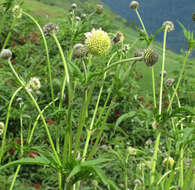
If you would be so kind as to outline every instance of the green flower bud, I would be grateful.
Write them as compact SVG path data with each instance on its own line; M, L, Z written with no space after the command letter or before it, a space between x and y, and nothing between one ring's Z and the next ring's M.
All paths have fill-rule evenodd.
M73 57L76 57L77 58L85 56L87 53L86 47L82 44L80 43L76 44L75 44L73 48Z
M97 4L96 7L96 13L98 14L102 14L103 10L103 5L99 4Z
M163 164L164 166L168 165L168 167L172 168L174 164L174 159L172 157L168 157L163 160Z
M154 51L152 48L148 48L144 50L144 62L145 62L147 66L151 66L155 65L158 61L158 54L155 52Z

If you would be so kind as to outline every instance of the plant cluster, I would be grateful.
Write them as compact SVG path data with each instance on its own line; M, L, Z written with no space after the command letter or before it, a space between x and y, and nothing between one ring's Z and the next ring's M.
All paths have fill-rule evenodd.
M51 22L44 24L39 20L22 9L23 1L7 1L0 5L2 10L0 24L0 123L0 189L18 190L23 189L57 189L61 190L100 189L168 190L172 189L193 190L195 186L195 148L193 143L195 139L195 109L190 105L185 105L185 100L181 99L185 68L191 52L195 47L195 40L192 32L187 31L184 26L180 23L181 28L188 43L188 49L183 52L183 63L177 78L168 78L169 71L165 71L166 57L166 45L167 35L174 30L174 24L170 21L165 21L155 34L149 36L139 13L139 3L135 1L130 2L130 7L137 15L141 24L141 29L138 29L139 37L138 41L144 44L144 48L132 52L136 47L136 43L128 44L123 33L119 31L114 31L105 20L104 7L99 3L93 10L82 12L76 3L72 4L67 18L57 23ZM140 95L140 87L137 82L143 77L137 68L137 64L145 64L151 71L152 90L144 96ZM160 78L159 85L156 85L155 72L155 67L159 62L159 55L153 45L155 37L160 32L164 32ZM6 22L10 23L4 28Z

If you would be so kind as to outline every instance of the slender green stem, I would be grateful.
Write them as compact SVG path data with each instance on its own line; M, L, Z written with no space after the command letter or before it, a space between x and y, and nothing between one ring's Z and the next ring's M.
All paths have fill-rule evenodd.
M73 157L76 158L76 156L78 149L81 135L83 127L84 127L85 120L87 115L87 112L90 100L96 83L96 80L94 80L94 81L91 85L89 89L89 91L88 95L86 90L85 95L83 103L81 110L80 118L79 119L79 123L77 131L75 145L74 149L74 153Z
M64 75L65 75L61 90L60 98L60 102L59 107L61 108L62 106L63 96L66 83L67 83L68 89L69 91L70 89L70 78L68 70L68 68L64 55L62 48L55 34L53 33L52 35L58 47L63 63L64 67Z
M21 146L20 144L21 157L23 157L23 122L22 113L20 116L20 128L21 128L20 132ZM21 166L22 165L18 165L16 171L14 175L14 177L11 184L10 189L11 190L13 189L15 182L17 176L20 170ZM21 109L21 105L20 103L20 107Z
M135 10L139 20L143 29L146 36L146 39L149 40L149 38L145 27L140 15L137 9Z
M27 141L27 144L30 144L33 136L34 131L38 123L40 116L40 115L39 113L33 125L31 132ZM42 113L42 115L44 111L52 104L54 103L52 102L49 103L49 104L45 106L43 110L41 111ZM58 99L57 97L54 101L54 102L58 100Z
M89 129L89 131L87 131L87 137L86 142L84 148L82 161L86 160L85 159L85 158L87 151L89 143L90 138L92 133L91 131L92 131L95 119L95 118L97 114L98 109L100 100L103 90L103 85L102 85L99 92L98 98L96 104L95 109L93 113L93 115ZM108 62L107 65L108 66L110 65L111 61L117 53L115 52L111 57ZM104 82L106 78L107 72L105 72L103 78L103 82Z
M8 126L9 119L10 115L11 107L14 99L18 93L23 87L19 87L14 93L12 96L10 101L9 104L6 117L6 120L3 133L2 142L0 152L0 162L1 164L2 157L4 153L5 143L6 138L6 134Z
M16 179L21 167L21 165L18 165L16 171L14 175L14 178L13 179L10 187L9 190L12 190L14 186Z
M143 59L143 57L135 57L131 58L120 60L116 62L113 63L104 69L103 73L107 72L109 70L117 65L121 64L122 63L133 61L138 61Z
M154 72L154 68L152 65L152 79L153 93L153 99L155 109L157 106L156 102L156 98L155 85L155 81Z
M182 187L184 183L184 165L183 161L184 157L184 148L182 145L180 152L180 182L179 180L180 187ZM181 104L178 96L178 94L176 91L176 96L178 104L178 107L181 108ZM181 127L182 133L183 131L183 125L181 122ZM181 139L183 136L183 132L182 134L181 132Z
M159 114L161 114L162 110L162 96L163 88L164 74L165 62L165 58L166 44L167 31L169 26L166 26L165 29L164 33L163 48L163 55L162 62L161 77L160 90L159 105Z
M63 51L61 46L55 34L54 32L52 35L57 45L63 62L64 68L64 79L61 91L60 101L59 106L60 109L62 105L63 96L66 83L67 83L68 93L68 110L67 119L68 131L68 135L65 136L68 137L69 141L68 140L69 146L69 150L68 155L69 159L71 159L72 145L72 121L71 123L72 103L73 95L71 86L70 81L70 77L68 69L68 65L67 65Z
M168 107L167 110L167 112L170 111L173 101L179 87L180 83L182 79L185 68L186 63L191 51L192 50L188 50L185 56L183 65L181 70L180 71L180 75L175 88Z
M44 117L40 109L38 104L37 103L35 99L29 90L26 88L24 83L20 78L13 67L9 59L8 61L9 65L13 73L22 87L26 90L25 91L31 99L31 100L37 109L37 110L39 113L44 125L49 141L53 152L60 167L61 165L61 163L58 155L55 149L53 141L50 133L48 128Z
M153 157L152 162L152 167L150 179L150 185L152 186L154 182L155 177L155 173L156 167L157 157L159 145L160 140L161 132L158 132L155 145Z
M163 51L163 56L161 76L161 81L160 92L159 109L159 115L161 114L162 110L162 97L163 83L164 73L163 75L165 63L165 58L166 42L166 38L168 27L167 25L165 28L164 34ZM158 132L156 140L154 152L153 157L152 164L152 168L150 180L150 185L153 185L155 177L156 166L158 151L160 140L161 132Z
M7 36L1 49L1 52L4 48L5 50L5 46L6 47L9 40L12 34L12 32L15 26L17 19L17 17L19 13L18 13L20 9L18 9L18 11L16 15L13 20L12 24L10 28L10 30Z
M23 14L27 16L35 23L39 30L40 30L41 34L44 44L46 53L48 68L49 81L51 93L52 103L53 103L53 107L55 107L54 95L53 84L52 80L51 67L49 53L47 42L43 31L41 27L34 17L33 17L27 13L23 11Z

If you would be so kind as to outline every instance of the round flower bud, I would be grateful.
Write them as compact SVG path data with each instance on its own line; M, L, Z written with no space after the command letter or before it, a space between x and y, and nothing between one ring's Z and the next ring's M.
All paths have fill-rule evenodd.
M111 46L111 41L107 33L105 32L104 32L101 28L97 30L93 29L92 30L92 31L85 34L86 37L85 44L89 53L91 53L93 55L98 56L105 55L110 50Z
M113 43L116 43L114 44L118 43L122 43L124 40L124 36L122 32L118 31L113 39L112 38Z
M97 4L96 7L96 11L94 11L98 14L102 14L103 10L103 5L99 4Z
M173 84L175 80L173 78L169 78L165 81L165 85L168 87L172 86L172 84Z
M84 13L81 15L81 19L86 19L87 15Z
M130 8L134 10L138 8L139 7L139 3L136 1L132 1L130 4Z
M163 21L163 26L166 27L168 27L168 30L166 31L170 32L174 30L174 25L172 21L165 21L164 23Z
M46 36L49 35L51 35L53 33L58 33L59 32L59 28L57 24L53 23L49 23L47 24L43 27L43 31Z
M78 16L74 17L76 18L76 22L77 20L78 22L82 19Z
M32 77L30 80L29 85L30 83L29 89L31 90L38 91L36 90L40 89L41 85L39 79L36 77Z
M17 16L17 18L21 18L22 17L22 10L19 5L15 5L12 10L13 16L16 17ZM18 13L19 10L19 13ZM18 16L17 16L18 15Z
M12 55L12 52L8 49L3 49L0 55L1 58L7 60L5 59L9 59Z
M172 157L168 157L163 160L163 164L164 166L168 165L168 167L172 168L174 164L174 161Z
M192 21L194 21L195 23L195 13L193 13L192 16Z
M72 9L76 9L77 7L77 5L78 4L74 3L71 5Z
M82 57L87 54L87 53L86 49L84 45L80 43L76 44L75 44L73 48L73 57L80 58L78 57Z
M2 122L0 122L0 135L2 135L4 130L4 123Z
M152 48L148 48L144 50L144 62L145 62L147 66L151 66L155 65L158 61L158 54L155 52L154 51Z
M165 78L167 74L167 73L164 69L163 74L164 79ZM162 70L160 73L160 78L162 74Z

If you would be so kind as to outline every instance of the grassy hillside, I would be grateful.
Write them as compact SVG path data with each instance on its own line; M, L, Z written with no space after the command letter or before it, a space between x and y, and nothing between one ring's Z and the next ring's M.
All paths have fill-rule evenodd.
M101 1L97 0L93 0L93 2L89 0L84 0L80 1L76 0L65 1L61 0L56 1L48 0L39 0L41 1L33 0L25 0L24 8L31 12L33 14L41 16L46 22L52 19L56 20L59 19L64 19L64 15L67 15L70 7L73 2L76 2L81 9L87 9L84 7L89 7ZM112 26L115 30L111 32L115 33L118 30L124 33L125 39L125 43L129 43L130 47L133 42L139 38L138 33L135 29L135 23L128 22L124 19L118 16L114 13L106 6L105 7L104 14L106 15L108 20L111 20ZM183 60L183 56L168 50L166 53L166 64L165 68L168 74L168 77L175 77L175 73L179 71ZM151 90L151 71L142 63L137 64L138 69L143 73L143 77L140 81L140 84L144 90ZM159 72L161 68L162 56L162 44L156 41L153 45L156 50L160 55L159 62L155 67L156 76L159 76ZM188 67L187 75L190 76L189 81L191 83L195 83L195 73L194 75L195 68L195 64ZM139 49L144 48L144 44L139 41L136 44L136 48L133 48L130 52L130 56L134 51L135 49ZM192 59L188 62L195 63L195 59ZM130 12L134 10L129 9ZM169 39L169 33L168 36Z
M136 24L121 18L115 14L107 7L97 6L101 0L60 0L56 1L48 0L25 0L22 8L23 12L19 12L18 0L4 0L4 4L0 3L0 45L1 49L0 56L0 189L29 190L65 190L92 190L96 189L123 190L133 189L140 190L161 190L178 188L184 190L195 190L195 174L193 168L195 164L194 124L195 118L195 92L194 59L188 59L188 51L183 51L187 63L185 73L183 67L184 57L168 50L159 43L154 41L149 49L149 40L147 35L143 38L136 29ZM159 77L159 73L162 63L162 55L166 50L165 68L167 72L167 78ZM169 22L165 27L165 31L172 28ZM156 76L152 78L152 65ZM152 87L155 79L156 93ZM195 41L191 40L190 51ZM135 54L135 50L140 49L139 53ZM167 81L170 76L174 78Z

